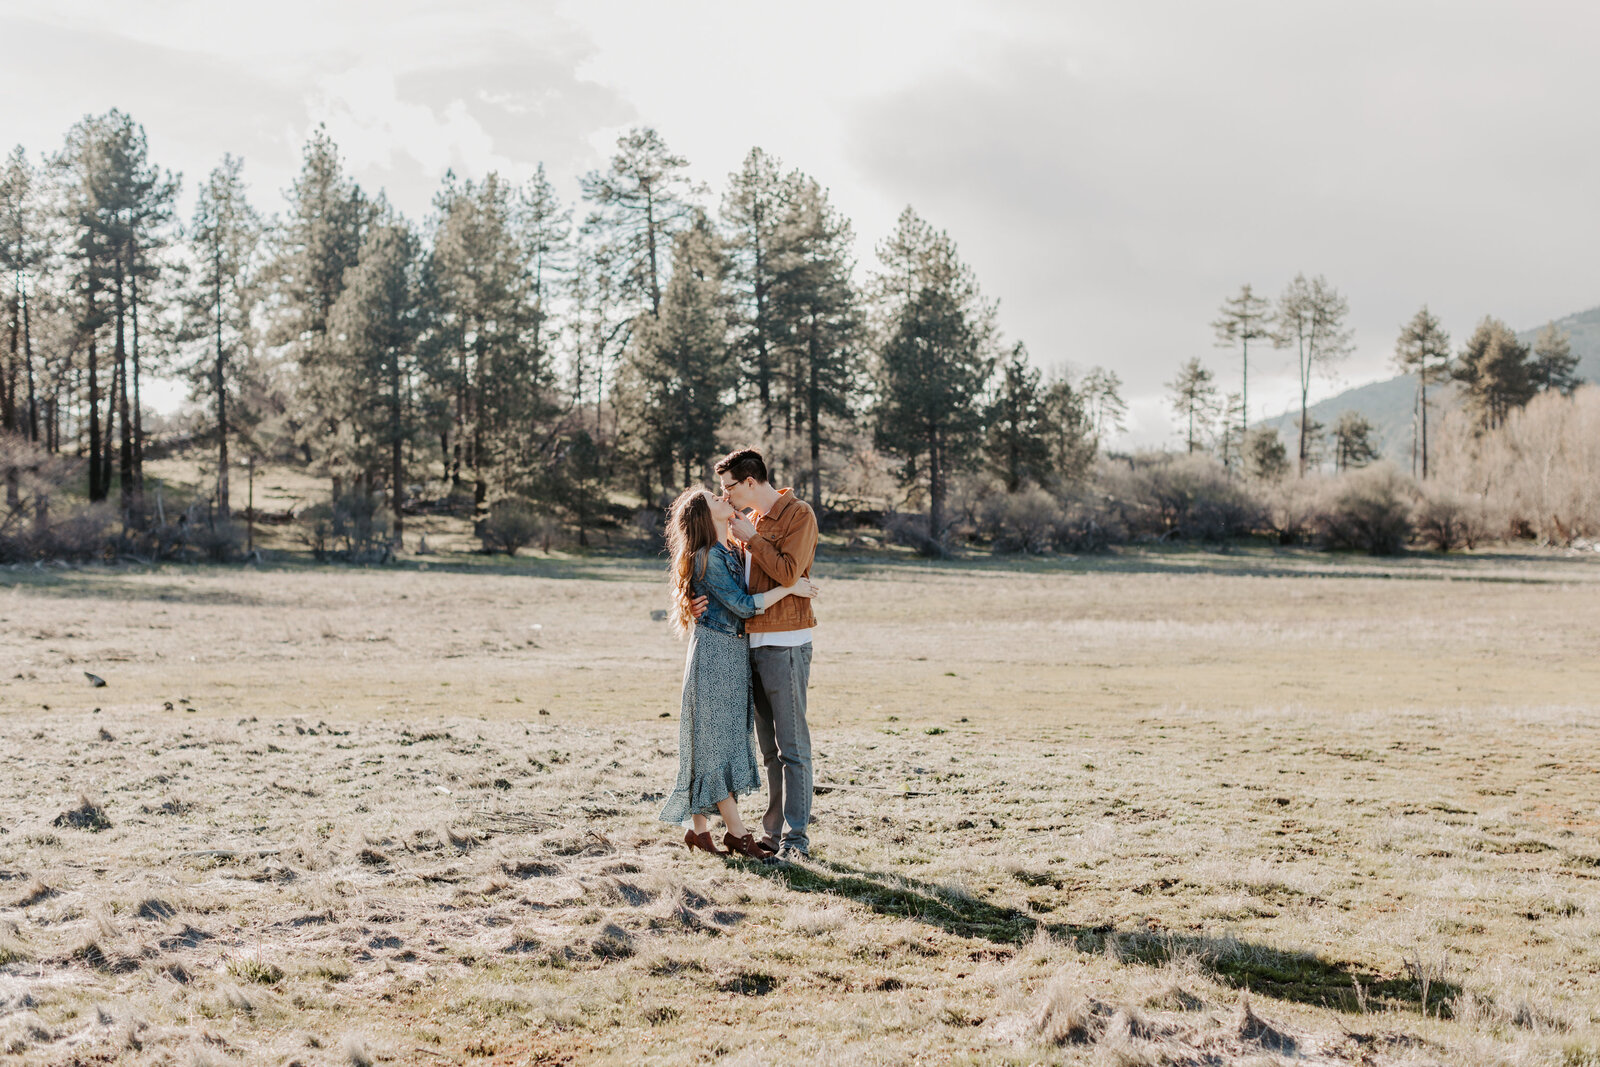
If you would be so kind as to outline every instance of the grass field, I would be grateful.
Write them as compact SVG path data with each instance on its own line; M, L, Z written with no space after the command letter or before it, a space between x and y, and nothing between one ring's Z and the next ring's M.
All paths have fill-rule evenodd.
M701 1063L1279 1063L1600 1064L1600 558L1526 553L1379 561L1266 551L1132 552L1094 560L926 565L825 560L811 715L820 784L812 861L773 868L691 854L655 814L675 772L680 645L650 611L664 605L660 569L650 561L432 558L377 570L308 566L0 571L0 1056L22 1064Z

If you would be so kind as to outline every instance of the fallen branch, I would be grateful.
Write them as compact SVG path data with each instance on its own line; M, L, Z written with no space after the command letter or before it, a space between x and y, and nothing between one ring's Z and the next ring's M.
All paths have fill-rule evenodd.
M225 858L230 859L242 857L262 857L280 854L281 849L217 849L185 851L178 854L178 858Z

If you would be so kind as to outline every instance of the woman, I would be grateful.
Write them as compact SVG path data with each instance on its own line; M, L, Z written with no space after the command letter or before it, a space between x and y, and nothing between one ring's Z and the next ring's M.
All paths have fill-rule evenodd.
M758 790L760 778L752 746L754 711L748 648L742 620L761 613L787 595L814 596L817 589L804 576L791 586L753 595L744 588L742 556L726 543L733 506L700 488L688 489L676 499L668 516L667 529L675 632L690 636L681 696L680 763L676 784L661 813L661 820L677 824L692 816L693 828L685 832L685 845L720 855L710 834L707 816L719 811L726 827L724 844L728 851L767 860L773 852L757 842L740 817L735 796ZM697 621L692 617L691 604L696 596L706 596L708 606Z

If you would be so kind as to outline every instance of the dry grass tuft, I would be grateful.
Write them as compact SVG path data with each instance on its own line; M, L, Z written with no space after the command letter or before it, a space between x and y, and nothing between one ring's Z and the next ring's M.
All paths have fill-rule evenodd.
M96 833L110 828L112 824L101 806L91 800L85 795L81 795L79 806L61 813L52 822L53 826L88 830Z
M1095 1042L1105 1031L1109 1017L1113 1014L1112 1008L1102 1001L1087 994L1074 981L1058 979L1047 988L1035 1007L1029 1020L1028 1034L1035 1039L1049 1045L1088 1044Z
M343 1046L343 1053L350 1067L373 1067L374 1059L368 1051L362 1039L355 1035L348 1035L345 1040Z

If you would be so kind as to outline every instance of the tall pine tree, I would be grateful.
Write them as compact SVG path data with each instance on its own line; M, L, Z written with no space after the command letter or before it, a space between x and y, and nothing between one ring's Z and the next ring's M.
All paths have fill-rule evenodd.
M1555 391L1564 396L1570 396L1582 380L1575 373L1580 358L1571 351L1570 335L1551 322L1542 329L1534 340L1529 375L1531 384L1539 391Z
M848 221L830 205L827 194L813 179L796 174L788 182L790 193L770 247L772 271L768 293L767 324L773 335L767 356L785 368L785 392L791 399L786 406L806 440L813 507L821 507L822 448L828 441L828 426L853 414L861 382L860 347L863 325L859 299L852 281L853 232Z
M1050 472L1049 412L1039 370L1031 365L1025 346L1017 342L999 368L997 388L987 414L986 452L989 465L1008 493L1016 493L1028 483L1044 484Z
M635 460L655 470L664 489L675 484L680 473L684 487L702 480L711 461L721 450L718 428L731 407L737 380L737 362L728 337L728 311L722 288L726 266L718 237L703 214L674 239L671 275L664 290L659 316L643 321L625 360L619 405L635 439Z
M344 286L347 271L356 265L366 229L375 210L361 189L345 175L338 150L324 129L318 126L304 147L302 169L287 194L288 209L273 234L274 256L266 279L272 295L271 343L280 346L297 371L298 387L294 430L306 461L316 461L333 476L335 496L340 496L345 474L340 443L349 438L342 420L347 410L348 375L334 350L327 319Z
M1429 473L1428 420L1428 387L1448 379L1450 367L1450 339L1437 318L1424 305L1402 329L1396 343L1394 363L1404 373L1417 375L1417 391L1414 404L1415 411L1412 468L1413 475L1426 479Z
M1535 394L1536 388L1531 375L1531 355L1528 346L1519 341L1507 325L1498 319L1486 316L1465 343L1452 369L1453 378L1464 386L1468 405L1480 429L1495 429L1504 423L1511 410L1522 406Z
M970 468L981 442L984 422L983 398L994 363L993 306L983 298L971 268L961 261L954 243L945 233L935 231L908 208L890 238L878 249L882 269L877 277L878 319L881 335L877 361L878 395L875 435L878 446L902 460L902 478L926 487L929 505L929 535L933 544L942 546L946 532L946 504L950 474Z
M416 428L409 394L417 372L417 342L423 328L420 242L405 222L391 213L382 214L368 228L357 260L327 318L336 354L350 371L360 401L352 409L356 464L367 476L361 483L370 488L380 470L387 483L394 541L402 541L406 450Z
M1251 284L1243 284L1236 295L1225 300L1220 310L1219 317L1212 323L1217 346L1230 348L1239 346L1241 357L1241 384L1239 406L1239 432L1242 437L1248 425L1248 352L1250 344L1255 341L1270 340L1273 335L1270 302L1254 294Z
M244 417L236 410L241 381L249 372L252 293L261 228L260 218L248 202L242 177L242 160L227 154L200 189L189 230L189 253L196 266L185 301L185 337L196 342L197 352L192 368L198 394L209 398L215 418L213 430L217 452L216 499L219 517L225 521L230 517L230 443Z
M748 153L739 171L731 175L722 206L737 327L737 344L745 379L753 383L766 438L772 438L777 402L773 392L778 328L774 320L773 291L780 258L779 233L790 207L791 185L781 175L779 162L757 146Z
M475 513L480 521L487 510L492 483L501 487L532 461L529 449L540 415L548 366L537 336L541 316L529 268L531 251L519 231L511 189L493 172L481 183L448 178L434 205L439 215L427 271L430 300L434 307L432 380L446 388L452 413L451 444L446 463L452 483L460 484L464 470L472 482Z
M606 172L592 172L580 179L584 197L594 206L584 226L606 249L606 260L616 271L622 298L659 316L669 258L673 253L672 235L688 226L693 216L696 191L686 175L687 161L671 152L654 128L633 128L618 138L617 149Z

